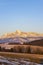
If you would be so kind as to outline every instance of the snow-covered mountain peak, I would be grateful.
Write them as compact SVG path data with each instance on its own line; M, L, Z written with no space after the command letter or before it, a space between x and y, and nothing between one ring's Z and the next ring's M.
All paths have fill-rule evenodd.
M0 37L1 38L10 38L21 37L43 37L43 34L41 34L34 32L23 32L19 30L16 30L16 32L8 33L6 33Z

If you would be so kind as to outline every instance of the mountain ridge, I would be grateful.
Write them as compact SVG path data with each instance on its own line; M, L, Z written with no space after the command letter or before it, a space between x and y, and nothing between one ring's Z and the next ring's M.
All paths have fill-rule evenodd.
M43 34L41 34L34 32L23 32L19 30L16 30L16 32L8 33L6 33L1 36L0 35L0 39L5 38L9 38L20 37L43 37Z

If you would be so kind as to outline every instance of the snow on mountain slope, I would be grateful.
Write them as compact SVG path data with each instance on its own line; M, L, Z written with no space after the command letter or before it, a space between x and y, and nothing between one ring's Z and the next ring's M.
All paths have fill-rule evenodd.
M15 42L20 42L20 43L24 42L28 42L36 40L41 39L43 38L43 34L40 34L32 32L22 32L18 30L15 32L11 33L7 33L1 36L0 39L0 43L4 43Z
M8 38L19 37L43 37L43 34L41 34L33 32L22 32L18 30L16 32L10 33L6 33L0 37L1 38Z

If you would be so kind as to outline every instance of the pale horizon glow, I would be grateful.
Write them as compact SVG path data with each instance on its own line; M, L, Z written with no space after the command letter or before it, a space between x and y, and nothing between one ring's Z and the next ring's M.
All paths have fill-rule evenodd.
M5 34L3 33L16 32L14 31L18 30L26 32L34 32L43 33L43 0L0 0L0 35Z

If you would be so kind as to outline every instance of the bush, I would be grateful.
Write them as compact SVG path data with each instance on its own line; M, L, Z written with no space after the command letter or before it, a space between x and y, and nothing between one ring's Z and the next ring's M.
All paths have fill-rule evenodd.
M10 52L14 52L14 49L12 48L11 47Z
M20 51L19 46L16 46L12 49L14 49L14 52L19 53Z
M0 52L2 49L0 45L0 47Z
M5 50L4 46L2 49L1 47L1 51L5 51Z
M41 48L37 48L37 54L43 54L43 50L42 52Z
M31 53L31 49L29 45L26 49L27 54L28 53Z

